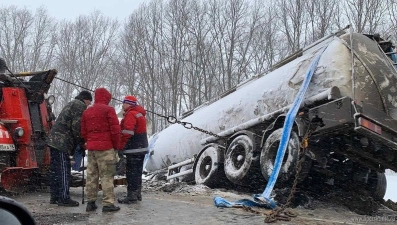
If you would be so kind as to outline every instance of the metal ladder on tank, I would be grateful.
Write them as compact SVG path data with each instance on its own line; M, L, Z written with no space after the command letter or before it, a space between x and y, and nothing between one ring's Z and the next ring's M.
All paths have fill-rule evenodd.
M167 175L166 180L170 180L184 175L190 175L194 173L193 168L183 171L180 171L183 166L189 165L194 163L196 156L194 156L194 157L181 162L176 164L174 164L168 167Z
M386 56L392 60L392 64L397 73L397 54L396 47L393 48L393 51L389 52L384 52L382 48L380 46L381 43L378 44L378 45L380 49ZM383 41L382 43L386 42L390 42L391 43L390 41ZM393 56L394 54L394 58Z
M395 58L396 61L393 60L393 57L392 59L393 63L392 64L397 71L397 52L397 51L392 51L394 52L391 52L383 53L388 56L388 57L394 54L396 56L396 60Z

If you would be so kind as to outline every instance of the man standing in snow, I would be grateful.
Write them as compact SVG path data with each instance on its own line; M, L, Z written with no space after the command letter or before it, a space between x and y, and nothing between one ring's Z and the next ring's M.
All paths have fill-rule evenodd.
M96 210L97 208L96 202L98 193L99 177L100 179L103 193L102 212L109 212L118 211L120 208L114 205L115 198L114 191L114 178L116 171L116 149L120 149L120 134L121 132L119 122L114 108L108 105L111 100L111 95L107 89L103 88L99 88L95 90L94 102L93 106L87 109L83 114L81 120L81 135L86 141L86 146L88 153L87 179L86 183L87 199L88 201L86 209L87 212Z
M69 190L70 186L69 182L71 177L71 159L73 157L76 146L85 144L80 135L80 119L83 112L92 101L92 96L90 92L86 91L81 91L75 98L75 99L67 104L62 110L51 129L49 137L48 145L50 149L51 158L50 165L50 189L51 195L50 204L57 204L60 206L78 206L79 202L70 199Z
M133 96L125 96L122 107L124 111L124 117L121 121L121 128L122 132L121 139L121 146L123 146L125 156L127 161L126 166L127 192L127 196L123 199L118 199L118 203L130 204L142 199L141 193L142 183L142 175L144 158L148 151L148 143L146 127L146 117L145 119L146 112L144 108L137 103L137 99Z

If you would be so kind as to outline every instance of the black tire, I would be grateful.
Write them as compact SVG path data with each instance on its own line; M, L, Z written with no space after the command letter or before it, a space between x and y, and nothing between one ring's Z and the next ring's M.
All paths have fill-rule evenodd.
M371 171L371 172L369 175L368 183L367 186L370 193L373 198L378 201L383 200L386 192L387 186L387 180L385 175L386 174L375 171Z
M222 164L223 160L223 155L221 150L215 146L210 146L203 151L198 158L195 164L194 171L194 176L196 184L203 184L210 187L216 187L221 181L224 176L223 168Z
M295 177L297 161L298 161L300 146L300 141L298 136L295 131L291 131L290 139L289 139L287 148L284 156L282 165L277 179L277 183L283 183L292 181ZM263 148L261 153L260 160L261 172L267 182L270 178L274 167L274 162L276 158L279 145L283 129L280 128L272 132L266 140ZM305 170L300 172L304 174L307 174ZM307 169L308 168L301 168L307 170Z
M249 136L245 135L241 135L233 139L227 149L225 156L224 170L227 178L233 183L245 186L249 186L258 180L258 178L262 179L261 176L258 176L259 170L259 163L258 157L255 158L253 150L254 150L254 142Z

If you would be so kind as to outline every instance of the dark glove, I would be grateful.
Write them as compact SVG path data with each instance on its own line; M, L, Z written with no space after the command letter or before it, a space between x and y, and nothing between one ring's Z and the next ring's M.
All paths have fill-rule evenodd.
M74 157L74 156L76 149L70 149L72 150L68 151L69 156Z
M80 150L86 150L86 143L82 143L78 146L80 146Z
M118 150L117 153L120 159L125 158L124 153L123 155L123 150Z
M83 157L85 157L86 153L85 154L86 147L85 143L83 143L79 145L80 153L82 156Z

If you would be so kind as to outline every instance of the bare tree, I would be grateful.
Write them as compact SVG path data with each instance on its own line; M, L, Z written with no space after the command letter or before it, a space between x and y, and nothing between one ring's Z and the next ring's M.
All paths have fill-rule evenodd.
M116 34L118 30L118 22L105 17L99 12L94 12L88 16L80 16L74 22L64 21L59 25L59 32L57 40L57 64L60 71L59 77L72 83L90 89L94 89L97 87L108 87L110 86L108 77L112 76L111 65L115 49L114 46L116 42ZM62 105L69 101L81 88L74 86L59 84L57 91L64 93L60 100Z
M218 69L220 76L218 80L220 91L224 91L230 89L239 82L238 77L234 68L236 66L235 61L237 46L245 41L242 39L247 23L246 17L248 12L248 6L246 2L242 0L234 0L230 1L222 0L210 0L209 3L210 6L209 15L212 27L211 31L211 35L215 42L214 48L215 46L217 53L216 58L217 56Z
M181 0L170 0L166 6L165 10L163 31L164 45L162 45L162 53L164 57L162 65L166 78L165 82L169 89L170 98L168 99L170 104L170 113L176 115L181 113L180 103L181 99L180 92L184 74L184 63L186 60L185 55L187 55L188 44L187 27L187 22L189 19L189 11L187 7L187 0L179 1Z
M386 5L389 7L387 7L388 17L386 21L388 21L388 26L385 26L385 28L383 34L387 37L395 42L397 41L397 0L388 0Z
M162 66L161 66L163 58L161 47L163 44L162 37L163 15L163 6L161 1L153 1L148 5L143 4L135 13L131 14L127 22L123 27L122 36L119 46L119 72L122 77L123 83L122 87L126 93L137 95L143 105L151 111L157 112L163 114L167 114L168 112L166 93L170 90L165 86L166 82L163 76ZM151 123L153 132L165 126L167 122L160 118L156 117L152 114L148 114L148 118Z
M379 26L382 26L385 21L386 1L368 0L345 0L346 15L351 24L354 26L356 32L363 33L361 32L375 33L379 28Z
M0 10L0 45L2 56L6 59L8 66L11 70L18 71L25 70L24 59L24 54L26 50L27 42L26 44L29 34L29 30L33 23L33 17L31 12L26 9L20 9L14 6L2 8Z
M280 18L279 18L281 22L288 46L288 53L295 52L301 48L301 44L303 36L303 32L304 24L306 23L305 19L306 15L304 9L304 1L300 0L278 0L278 11Z
M24 58L30 62L24 64L29 65L27 69L31 71L39 70L43 70L52 67L54 59L56 39L56 24L53 18L49 16L47 10L43 8L38 8L34 16L33 28L32 29L29 40L29 51L25 53Z
M250 45L252 51L251 55L252 59L248 65L249 69L253 75L263 74L266 71L273 66L273 64L283 57L283 55L280 55L278 48L283 45L282 41L282 34L279 30L280 22L277 16L277 11L274 3L272 4L265 4L258 0L252 8L253 10L257 10L258 16L257 22L258 24L256 29L253 35L253 39ZM262 16L258 13L262 12Z
M342 16L337 12L340 12L339 7L339 1L335 0L320 0L322 1L315 0L311 0L305 2L305 8L308 13L309 23L307 24L311 27L307 30L306 37L306 44L309 44L327 35L326 34L339 28L334 18L339 18Z
M185 105L181 108L191 109L210 99L212 95L212 84L211 86L213 76L208 73L209 55L210 45L207 37L210 31L207 14L207 4L201 4L196 1L192 0L188 2L191 16L187 23L188 23L187 28L188 34L190 38L188 52L188 60L186 68L185 67L186 74L183 81L181 89Z

